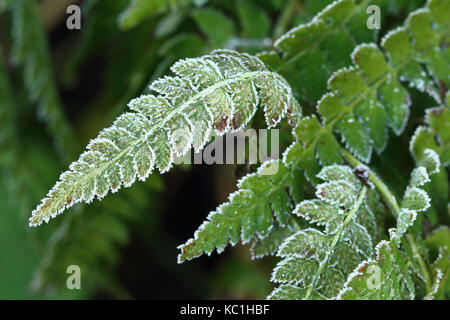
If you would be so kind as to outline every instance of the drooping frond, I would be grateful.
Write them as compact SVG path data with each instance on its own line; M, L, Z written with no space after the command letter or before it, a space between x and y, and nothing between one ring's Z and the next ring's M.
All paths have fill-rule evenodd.
M148 17L152 15L161 13L169 10L170 9L188 6L188 5L193 4L197 6L201 6L209 0L154 0L150 1L146 0L130 0L128 7L121 14L119 18L119 24L122 29L129 29L137 25L143 20Z
M75 156L74 151L77 149L74 143L76 141L70 124L64 113L58 93L53 74L51 59L47 46L44 29L37 13L36 4L35 0L19 0L6 3L12 11L13 15L12 33L13 45L11 54L14 62L22 67L24 76L25 85L29 98L33 103L37 103L37 116L48 125L49 131L54 138L57 145L62 155L69 159Z
M431 171L424 167L417 167L412 173L409 185L405 191L397 219L397 224L396 228L390 230L390 237L389 241L383 240L376 246L376 258L361 262L348 278L343 288L337 297L340 299L361 300L384 299L414 299L415 295L415 291L413 281L411 277L411 266L407 263L407 259L404 251L400 248L401 242L408 230L416 220L418 215L427 210L430 205L430 199L427 194L422 188L429 180L429 175L433 174L434 170ZM431 160L436 157L436 153L430 150L425 156Z
M359 45L351 55L355 66L342 69L333 74L328 83L330 92L324 95L317 106L321 121L315 115L303 119L294 131L297 141L285 152L284 159L286 165L298 165L306 170L307 176L313 180L319 169L319 162L323 166L342 162L334 132L339 133L348 150L364 162L370 162L373 148L380 154L384 149L388 139L387 126L391 127L398 136L403 130L409 117L410 95L400 81L404 81L417 89L431 93L434 98L439 101L443 98L442 87L450 86L450 64L446 58L446 50L439 45L447 40L450 23L450 17L441 13L449 10L450 1L440 1L430 0L425 8L411 13L405 26L397 29L386 35L382 42L388 58L373 44Z
M294 213L317 227L301 230L286 239L279 248L277 255L283 258L274 269L271 280L281 285L268 298L273 299L279 299L287 295L291 296L296 299L332 298L337 294L336 289L341 287L347 276L361 260L373 256L373 239L366 227L374 222L374 218L369 216L362 218L359 214L364 214L371 210L367 201L367 195L368 189L363 179L365 169L361 166L354 171L347 166L333 165L322 169L318 177L326 181L316 187L316 199L303 201L295 208Z
M199 58L181 60L171 67L176 76L158 79L151 84L151 89L160 95L145 95L130 101L129 106L132 111L119 116L112 126L101 131L96 139L91 140L85 152L60 177L60 181L49 191L48 195L34 211L29 224L35 227L55 216L74 204L82 201L90 203L96 196L100 200L110 191L115 192L122 186L130 186L136 179L145 180L152 171L155 165L162 174L170 169L176 157L183 157L192 147L197 151L203 148L208 141L210 132L214 127L218 135L244 127L253 116L258 106L263 108L268 128L277 125L285 115L298 116L300 109L298 104L292 95L290 87L281 76L268 70L260 60L249 55L227 50L220 50Z
M210 254L215 250L220 254L230 242L234 246L240 239L244 244L253 241L252 252L255 258L273 253L276 248L268 247L263 241L270 238L271 245L276 241L281 241L296 229L290 224L291 213L293 208L292 199L298 199L295 194L300 192L296 189L301 182L300 171L287 169L280 161L269 161L262 165L256 173L245 176L238 183L238 191L230 195L228 202L219 206L217 210L209 214L207 219L196 231L194 237L178 248L182 251L177 258L180 263L197 257L205 253ZM271 171L275 165L279 168L276 174L265 175L265 171L268 167Z

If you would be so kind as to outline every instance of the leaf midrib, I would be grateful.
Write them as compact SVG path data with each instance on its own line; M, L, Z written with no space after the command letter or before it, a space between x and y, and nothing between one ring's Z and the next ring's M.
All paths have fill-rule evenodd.
M193 103L212 93L217 89L226 87L233 83L258 78L258 77L269 76L275 77L279 75L270 71L249 71L219 82L197 93L179 107L169 113L164 119L154 126L141 137L139 138L124 149L115 156L107 161L106 163L92 171L91 173L84 175L78 184L73 186L72 190L78 187L78 185L85 185L85 182L94 178L107 169L110 165L115 163L134 148L140 144L145 142L151 134L160 129L171 119L182 112L187 107Z

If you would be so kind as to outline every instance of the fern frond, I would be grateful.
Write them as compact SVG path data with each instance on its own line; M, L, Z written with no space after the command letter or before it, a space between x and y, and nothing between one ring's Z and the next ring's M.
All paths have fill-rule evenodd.
M419 126L416 130L410 144L410 149L415 159L417 164L426 167L431 172L439 172L440 169L438 165L440 160L445 167L450 166L450 135L449 131L450 123L450 107L443 105L442 106L433 108L427 109L425 118L426 126ZM435 151L439 157L427 157L427 154L430 153L430 149ZM447 105L450 103L450 91L447 95Z
M310 228L299 231L285 240L279 249L276 255L283 258L274 269L271 280L282 285L271 294L268 298L279 298L290 292L295 294L295 299L307 299L317 297L331 298L337 294L336 288L343 284L345 278L358 263L365 257L371 257L373 252L373 240L365 226L360 224L358 216L366 207L367 186L359 180L358 175L365 170L361 167L354 172L348 166L335 165L323 168L318 176L325 182L317 186L316 191L317 199L301 201L292 213L297 215L320 228L325 227L323 231L315 228Z
M37 226L55 216L74 204L83 201L89 203L96 197L101 200L109 191L115 192L122 186L130 186L136 179L145 180L152 171L155 165L162 174L170 169L176 157L183 157L193 145L195 152L203 148L213 127L219 135L244 127L255 113L258 105L263 108L268 128L277 125L285 115L299 113L299 105L293 97L289 86L281 76L268 70L260 60L249 55L226 50L220 50L199 58L181 60L172 66L172 70L177 76L161 78L153 82L150 87L160 95L145 95L130 101L129 106L132 111L119 116L112 126L100 132L99 136L91 141L77 162L72 163L69 169L60 176L60 181L49 191L48 195L34 211L30 220L30 225Z
M274 44L276 51L261 54L260 58L266 63L284 76L289 82L299 84L295 88L301 98L301 102L309 102L313 104L322 96L326 89L326 81L334 71L350 64L350 54L353 48L359 43L375 41L376 32L362 26L367 18L365 11L369 4L378 1L367 1L342 0L333 2L316 15L309 23L295 27L279 38Z
M375 259L371 259L361 262L349 276L343 288L337 297L340 299L346 299L355 300L364 299L414 299L415 292L411 277L411 268L406 262L405 254L400 247L401 241L420 213L428 209L430 205L430 199L425 191L420 188L429 181L429 175L434 173L423 167L418 167L412 172L410 183L405 192L397 220L397 224L396 228L390 230L390 240L382 240L376 247L377 254ZM435 151L427 152L427 158L436 158Z
M253 240L253 256L258 257L273 253L273 247L265 247L263 240L274 237L279 241L283 239L296 229L290 223L291 213L293 206L291 198L295 198L296 187L299 183L299 172L287 168L279 161L269 161L262 165L257 172L243 177L238 183L238 191L230 195L228 202L219 206L217 210L209 214L207 219L195 232L194 237L178 248L182 251L177 258L179 263L195 258L205 253L210 254L216 249L220 254L229 243L235 245L240 239L244 244ZM273 165L278 166L278 172L273 175L264 175L265 169Z
M268 65L285 77L293 86L294 92L300 96L300 102L314 105L327 90L326 83L332 73L341 68L351 65L350 55L355 47L362 43L377 42L379 34L378 30L372 30L366 27L366 23L368 16L366 11L369 6L374 5L380 6L381 18L384 24L389 19L385 18L391 14L395 15L400 11L407 12L414 8L414 4L407 5L401 1L369 0L360 1L352 0L338 0L331 3L314 17L310 22L295 27L275 41L275 51L261 53L259 57Z
M320 169L316 157L323 166L342 162L338 144L334 137L333 132L339 133L348 150L364 162L370 162L373 148L380 154L384 149L388 141L387 125L398 135L403 131L409 116L410 97L408 92L399 81L405 81L421 90L430 91L436 100L441 101L440 86L449 86L450 64L446 58L445 50L439 44L447 39L450 26L450 18L440 15L450 4L449 0L439 1L430 0L425 8L411 13L405 26L392 31L383 39L382 44L387 53L388 61L375 44L364 44L357 47L351 55L355 66L342 69L334 73L328 82L330 92L324 95L317 106L321 122L314 115L301 121L293 132L297 140L284 154L285 165L298 165L306 170L307 177L316 183L315 176ZM419 62L427 66L426 72ZM422 43L427 39L432 42Z
M12 34L13 46L11 54L14 62L23 67L25 85L29 98L33 103L37 103L37 116L48 125L48 130L55 139L56 144L62 155L69 159L73 158L76 148L73 141L76 141L70 124L64 113L58 93L53 74L51 59L47 46L45 32L37 14L36 4L34 0L19 0L8 3L8 8L12 9L13 17Z

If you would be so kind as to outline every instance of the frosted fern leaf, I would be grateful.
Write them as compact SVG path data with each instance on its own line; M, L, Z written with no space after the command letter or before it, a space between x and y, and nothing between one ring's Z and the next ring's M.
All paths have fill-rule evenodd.
M273 291L267 298L267 299L272 300L301 300L304 295L305 295L306 291L305 289L297 287L298 286L292 285L287 285L283 284ZM326 298L319 293L315 292L310 296L311 300L325 300Z
M411 98L405 84L428 93L438 102L442 102L450 82L450 67L445 51L440 44L448 42L447 35L450 24L449 15L443 15L449 6L449 0L430 0L425 7L411 13L405 25L386 34L381 43L382 51L375 43L366 43L358 45L351 54L352 66L339 69L328 78L328 90L317 103L317 110L321 117L312 116L303 118L293 132L296 140L286 151L283 158L286 165L304 168L307 176L314 184L318 183L315 177L321 166L343 163L335 133L339 134L347 150L364 162L368 163L374 150L379 154L386 148L389 137L387 128L391 128L397 136L404 132L410 113ZM307 52L321 40L325 39L329 26L340 26L345 16L340 10L348 5L356 10L356 1L337 1L306 26L295 28L277 42L276 46L291 60L304 56L298 53ZM450 148L442 150L444 157L443 163L450 162ZM438 127L445 127L447 117L440 116ZM282 69L284 61L279 61L273 64ZM443 144L450 139L450 135L444 133ZM275 57L266 55L264 59L276 61ZM317 58L317 51L310 54ZM358 6L365 6L364 2L359 2ZM308 71L317 76L314 71ZM449 110L444 108L443 113ZM348 38L348 34L343 35Z
M429 197L425 191L419 187L430 181L429 176L436 171L428 171L423 167L417 167L411 174L410 182L403 197L402 205L399 211L396 228L390 230L390 237L389 241L384 240L380 241L376 247L376 257L373 259L369 259L360 263L349 276L343 288L336 298L341 299L357 300L400 299L414 299L415 296L414 285L411 278L411 266L405 262L405 253L400 249L401 239L408 230L415 222L419 213L425 211L430 205L430 201ZM428 157L434 158L434 154L429 152ZM432 167L431 170L436 169Z
M284 240L276 254L283 259L277 265L272 274L271 281L282 284L267 298L278 299L289 296L295 299L303 299L332 298L338 294L337 289L343 285L346 277L363 258L370 258L373 254L373 244L374 238L365 226L376 226L373 214L368 214L371 209L366 201L367 189L359 177L364 176L363 167L353 170L348 166L334 165L322 169L317 177L326 181L316 187L316 193L317 199L305 200L298 204L293 213L304 219L312 225L316 225L318 228L310 228L298 231ZM361 213L365 215L360 218Z
M67 208L78 202L90 202L96 197L101 200L109 191L115 192L123 186L127 187L134 183L136 179L145 180L156 166L162 174L170 169L176 157L181 157L192 147L197 151L203 148L208 141L211 130L214 128L219 135L244 127L253 116L258 106L263 108L268 128L276 126L287 113L299 112L299 106L292 94L290 87L281 76L268 70L262 62L254 57L228 50L217 50L204 57L180 60L170 68L176 76L160 78L149 86L160 95L145 95L130 101L129 106L133 112L128 112L119 117L112 126L101 131L98 136L89 143L86 150L77 161L71 164L68 171L64 172L57 183L34 211L30 220L30 225L36 226L63 212Z

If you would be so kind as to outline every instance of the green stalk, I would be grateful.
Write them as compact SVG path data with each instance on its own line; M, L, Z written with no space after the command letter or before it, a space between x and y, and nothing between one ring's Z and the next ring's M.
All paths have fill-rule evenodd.
M276 25L274 29L273 36L274 40L280 37L285 33L288 28L297 9L300 5L297 1L298 0L289 0L287 4L282 12L277 24Z

